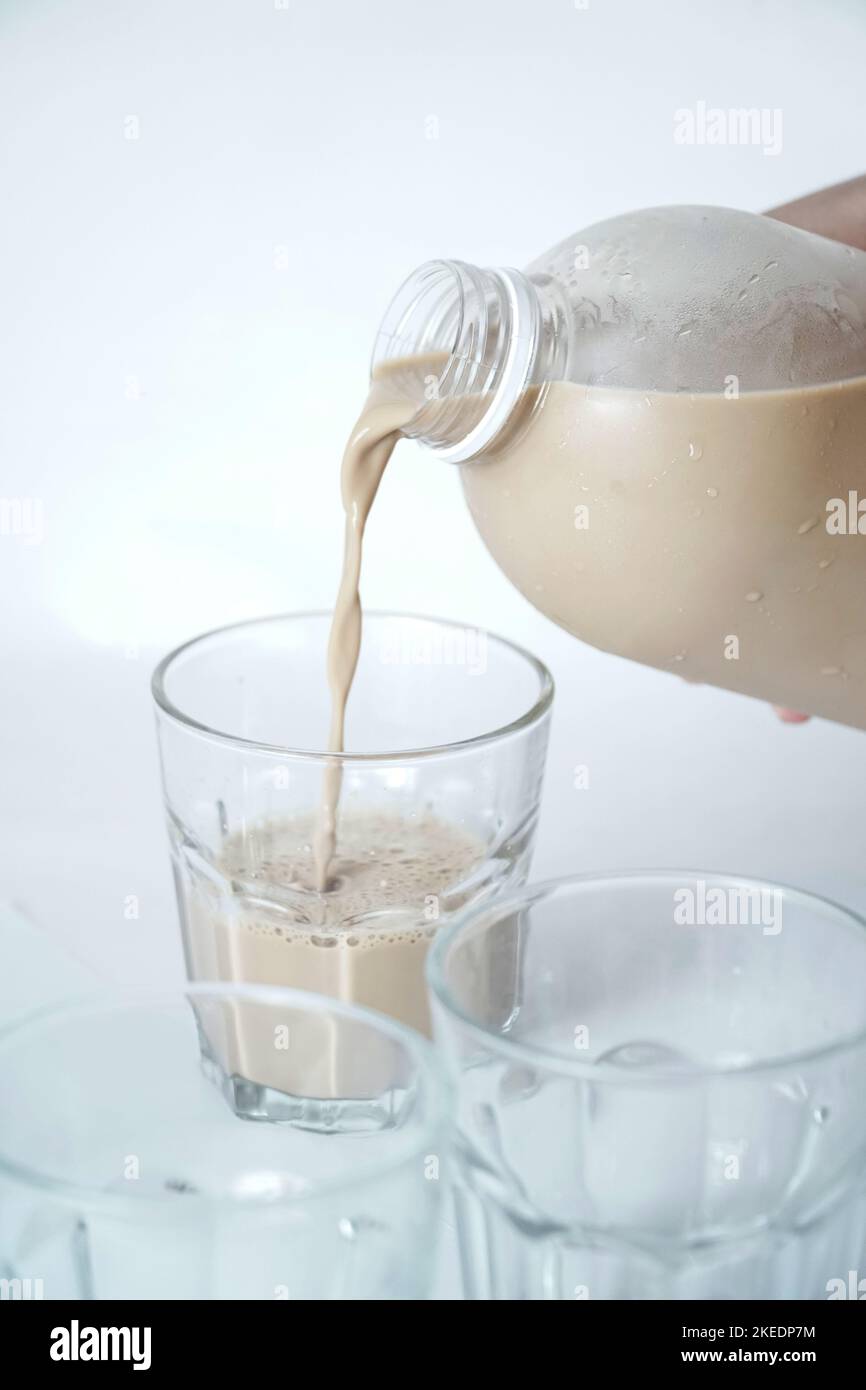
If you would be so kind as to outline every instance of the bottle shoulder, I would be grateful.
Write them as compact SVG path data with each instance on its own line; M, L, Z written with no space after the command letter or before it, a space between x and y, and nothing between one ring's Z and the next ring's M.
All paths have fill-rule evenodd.
M526 269L536 285L555 285L569 307L568 381L667 391L720 391L735 377L740 391L784 389L844 380L866 374L866 253L751 212L706 206L676 206L640 210L602 221L565 238Z

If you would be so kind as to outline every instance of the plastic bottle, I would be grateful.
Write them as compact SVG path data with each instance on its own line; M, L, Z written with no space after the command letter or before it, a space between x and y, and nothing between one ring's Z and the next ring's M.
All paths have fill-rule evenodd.
M600 648L686 677L866 728L866 253L754 214L712 207L667 207L616 217L570 237L522 272L440 260L423 266L404 283L386 313L374 346L373 374L396 373L413 358L409 379L425 395L405 432L461 468L464 490L478 529L500 567L532 603L570 632Z

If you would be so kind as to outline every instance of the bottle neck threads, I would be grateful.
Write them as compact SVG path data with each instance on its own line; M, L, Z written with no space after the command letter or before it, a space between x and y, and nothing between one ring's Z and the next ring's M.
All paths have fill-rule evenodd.
M387 310L375 340L371 366L372 377L381 377L400 364L412 369L400 377L413 382L419 408L403 433L424 443L446 461L461 463L492 448L511 435L520 400L529 386L539 386L564 374L568 340L565 322L567 310L552 281L510 269L484 269L457 261L441 261L424 263L401 286Z

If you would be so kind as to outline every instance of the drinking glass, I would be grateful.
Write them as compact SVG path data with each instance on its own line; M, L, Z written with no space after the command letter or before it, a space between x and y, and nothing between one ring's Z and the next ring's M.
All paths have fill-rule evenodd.
M0 1034L0 1294L3 1298L90 1299L420 1299L427 1295L438 1220L439 1178L448 1113L447 1083L430 1043L408 1029L361 1009L294 991L220 984L191 986L170 994L105 998L44 1012ZM366 1093L352 1132L324 1132L321 1114L309 1128L302 1101L278 1123L240 1118L225 1098L222 1070L202 1058L202 1036L219 1056L234 1049L241 1030L272 1054L274 1071L315 1033L336 1038L355 1056L355 1082Z
M431 938L457 907L482 900L526 878L538 815L553 689L547 669L524 651L486 632L426 618L365 613L360 661L348 704L346 754L326 754L329 711L325 674L329 613L274 617L229 627L195 639L164 659L154 677L165 802L188 970L192 979L238 980L305 988L379 1009L426 1033L430 1027L423 965ZM297 1051L297 1067L280 1072L290 1095L347 1100L353 1097L352 1058L327 1039L317 1039L318 1063L311 1069L312 1048ZM314 878L312 841L326 770L336 762L342 773L334 883L320 893ZM239 1109L276 1115L282 1102L267 1068L255 1068L242 1036L232 1058L240 1069L230 1077Z
M794 889L716 875L664 872L578 878L529 888L464 913L435 943L428 963L436 1035L458 1085L458 1205L462 1258L468 1296L477 1299L819 1299L843 1297L866 1273L866 923L848 910Z

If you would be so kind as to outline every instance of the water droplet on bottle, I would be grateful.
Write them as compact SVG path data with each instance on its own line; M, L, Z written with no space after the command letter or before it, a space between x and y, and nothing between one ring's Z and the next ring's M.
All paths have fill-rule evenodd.
M770 260L764 267L765 271L778 267L778 261L774 260Z
M694 460L698 460L702 458L703 452L702 446L695 442L690 442L688 446L688 454L690 459Z
M747 593L745 597L747 602L752 603L758 603L763 597L762 591L756 590L752 590Z
M717 488L713 487L709 487L707 490L707 496L713 499L715 499L719 496L719 492Z
M748 284L752 285L760 281L760 274L754 273L749 279Z
M822 559L819 563L818 568L824 570L829 568L834 561L831 559Z
M798 535L804 535L806 534L819 524L819 517L813 517L803 523L798 528Z
M813 1111L812 1116L814 1123L820 1126L825 1125L830 1116L830 1108L827 1106L819 1106Z

